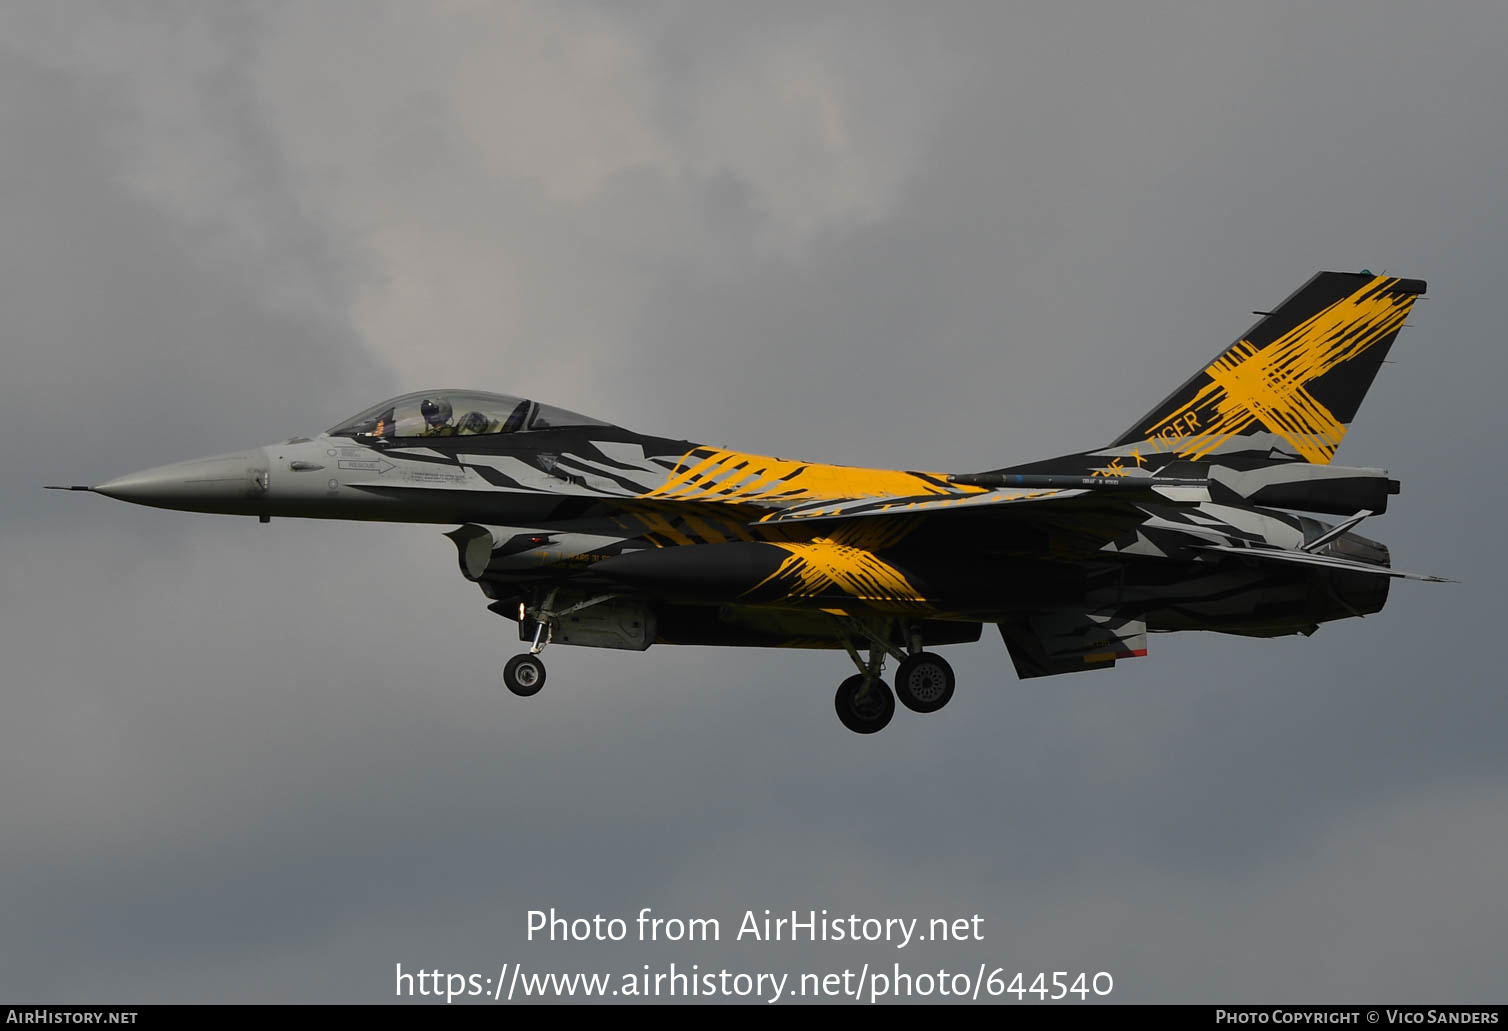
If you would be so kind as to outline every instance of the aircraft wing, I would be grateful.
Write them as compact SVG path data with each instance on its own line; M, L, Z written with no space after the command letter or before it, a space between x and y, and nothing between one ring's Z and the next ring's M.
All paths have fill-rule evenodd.
M1456 582L1443 577L1409 572L1364 562L1331 556L1319 555L1303 551L1274 548L1226 545L1199 545L1200 550L1228 553L1259 561L1310 565L1359 573L1404 578L1432 582Z
M850 519L860 517L904 516L959 511L977 513L984 510L1082 502L1085 498L1101 503L1112 497L1117 501L1168 504L1191 504L1210 500L1206 488L1176 484L1150 484L1142 486L1111 478L1089 486L1089 477L1071 477L1084 486L1017 489L1002 488L938 494L869 497L847 500L813 502L781 510L762 517L760 524Z

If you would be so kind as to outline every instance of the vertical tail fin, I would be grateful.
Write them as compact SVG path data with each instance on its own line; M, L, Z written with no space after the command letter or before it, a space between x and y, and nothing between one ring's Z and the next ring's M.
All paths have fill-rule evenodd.
M1360 273L1321 272L1256 324L1242 338L1131 427L1105 451L1196 460L1240 454L1267 459L1329 464L1415 300L1426 291L1426 282Z

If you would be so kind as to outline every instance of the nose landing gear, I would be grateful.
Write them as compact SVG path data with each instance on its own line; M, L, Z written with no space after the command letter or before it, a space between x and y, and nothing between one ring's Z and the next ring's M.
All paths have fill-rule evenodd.
M552 608L557 592L552 590L534 613L535 631L531 647L528 652L509 659L502 671L502 681L509 691L521 697L531 696L541 691L546 679L546 672L543 662L538 656L551 641L555 615ZM524 605L520 603L520 620L529 614Z
M525 697L534 695L544 686L546 675L545 667L536 654L525 653L512 657L505 665L502 672L503 681L508 690L516 695Z
M559 589L551 589L538 604L531 605L523 601L519 601L518 616L521 634L527 634L530 622L533 627L532 643L528 652L510 659L502 670L502 679L509 691L520 696L531 696L541 689L545 681L545 668L539 655L555 638L559 632L563 642L571 644L571 638L562 628L563 618L600 604L615 600L618 596L612 593L599 594L571 603L573 595L560 599L561 608L555 608L560 594ZM639 647L648 647L647 641Z

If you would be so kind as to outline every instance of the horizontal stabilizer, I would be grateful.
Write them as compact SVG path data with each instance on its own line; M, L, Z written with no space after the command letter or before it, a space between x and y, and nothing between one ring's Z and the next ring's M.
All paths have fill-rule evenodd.
M1370 563L1294 550L1271 548L1225 545L1199 545L1201 550L1236 554L1252 560L1308 565L1368 574L1410 579L1431 582L1457 582L1448 578L1408 572Z
M1248 504L1338 515L1349 515L1362 509L1378 515L1387 511L1388 498L1399 493L1400 484L1383 469L1346 467L1305 463L1266 461L1235 468L1219 464L1208 465L1210 479L1215 483L1216 500L1224 503L1222 487ZM1202 468L1200 463L1179 463L1194 468Z

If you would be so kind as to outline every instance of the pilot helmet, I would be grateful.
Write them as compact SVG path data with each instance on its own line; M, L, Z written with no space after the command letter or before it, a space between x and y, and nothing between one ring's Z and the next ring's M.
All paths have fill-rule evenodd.
M478 411L473 410L462 416L457 426L458 432L465 434L482 434L487 432L489 425L489 421L485 415Z
M452 407L449 401L443 398L437 399L425 398L420 405L420 411L427 425L434 427L441 426L449 422L452 414Z

